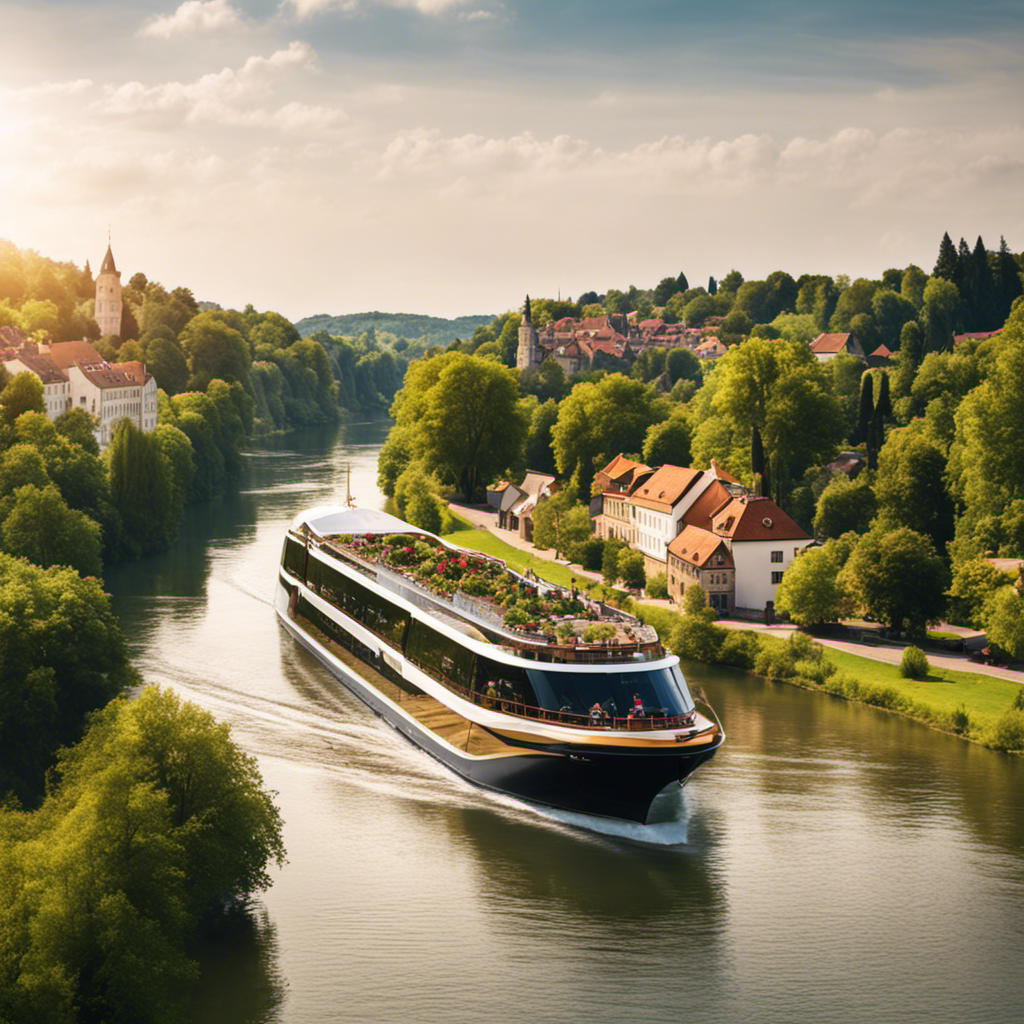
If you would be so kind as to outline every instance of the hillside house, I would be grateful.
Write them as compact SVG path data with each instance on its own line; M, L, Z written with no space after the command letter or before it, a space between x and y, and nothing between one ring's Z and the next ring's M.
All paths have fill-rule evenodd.
M830 361L840 352L844 351L861 358L866 357L861 343L853 333L832 333L830 334L820 334L810 344L811 350L819 361L825 362Z

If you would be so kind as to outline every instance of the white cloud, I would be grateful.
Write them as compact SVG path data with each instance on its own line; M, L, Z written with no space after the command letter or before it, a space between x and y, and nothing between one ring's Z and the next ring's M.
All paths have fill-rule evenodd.
M174 36L214 31L235 26L241 23L240 12L232 6L229 0L186 0L170 15L159 15L147 21L139 30L138 35L165 38Z
M1024 130L978 131L899 129L881 133L849 126L824 139L797 137L783 143L765 134L745 134L729 139L666 137L622 150L607 150L582 139L561 135L545 140L528 133L503 138L478 135L447 137L434 128L401 132L386 146L376 162L376 176L380 182L414 178L434 186L439 194L507 196L539 188L568 188L595 196L621 189L650 199L673 193L680 198L745 194L766 203L784 198L790 204L801 194L827 196L849 209L912 207L955 199L969 190L1007 182L1024 173Z
M29 100L44 98L79 95L89 90L93 84L92 79L79 79L70 81L56 82L45 82L17 89L0 89L0 94L10 99L25 99Z
M254 105L272 92L274 80L293 71L309 71L315 67L315 53L306 43L294 41L285 49L277 51L268 57L251 56L239 70L226 68L188 83L172 81L148 87L137 81L106 87L101 109L110 115L153 117L166 125L179 120L187 123L206 122L257 127L273 127L289 130L334 127L346 118L341 110L290 101L274 112Z
M471 0L282 0L281 9L291 8L300 19L305 19L328 11L335 10L345 13L353 13L368 5L375 5L403 9L414 9L425 15L440 15L451 9L467 4ZM478 10L467 16L478 18L492 17L489 11Z

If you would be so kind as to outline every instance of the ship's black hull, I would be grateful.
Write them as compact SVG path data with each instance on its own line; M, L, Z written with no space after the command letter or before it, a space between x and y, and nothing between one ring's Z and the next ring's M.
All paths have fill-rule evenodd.
M360 675L335 659L279 608L281 621L295 638L322 662L337 679L400 733L468 781L479 786L531 802L578 813L646 823L653 800L670 784L681 782L714 753L718 743L685 754L679 751L604 752L560 746L557 751L518 750L506 756L465 757L416 721L399 710Z

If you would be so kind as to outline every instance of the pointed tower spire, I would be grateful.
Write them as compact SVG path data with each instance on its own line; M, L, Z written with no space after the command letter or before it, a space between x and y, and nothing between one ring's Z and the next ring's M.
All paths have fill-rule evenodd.
M101 268L100 273L117 273L110 243L108 242L108 246Z

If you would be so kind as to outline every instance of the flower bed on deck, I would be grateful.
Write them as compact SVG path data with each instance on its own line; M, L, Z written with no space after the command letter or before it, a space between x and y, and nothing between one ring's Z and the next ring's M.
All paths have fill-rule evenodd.
M380 564L412 578L438 595L451 597L458 591L489 603L509 628L532 633L542 633L568 643L578 634L573 626L573 620L597 617L578 600L557 591L541 595L539 588L515 575L502 563L494 559L468 552L455 552L408 534L366 535L340 535L331 539L364 561Z

